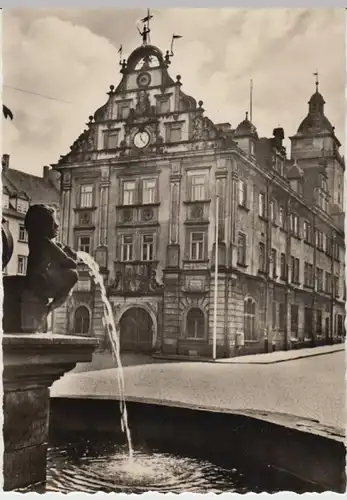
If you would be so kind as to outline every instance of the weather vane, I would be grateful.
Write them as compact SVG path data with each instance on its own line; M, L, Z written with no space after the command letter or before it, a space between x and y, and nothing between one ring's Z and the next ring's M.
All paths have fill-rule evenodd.
M150 29L149 22L153 17L150 12L150 9L147 9L147 16L140 20L143 24L143 28L142 33L139 28L137 28L141 36L142 36L143 44L144 45L148 44L150 41Z
M172 37L171 43L170 56L172 57L174 55L173 50L174 40L177 39L182 38L182 36L180 35L173 34Z
M316 86L316 91L318 91L319 82L318 77L319 75L318 70L314 73L313 74L316 78L315 84Z

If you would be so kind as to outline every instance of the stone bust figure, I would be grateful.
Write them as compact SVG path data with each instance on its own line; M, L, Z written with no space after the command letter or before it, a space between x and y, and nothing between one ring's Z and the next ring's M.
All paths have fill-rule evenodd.
M70 292L76 283L78 278L77 268L77 255L69 246L63 247L54 241L59 227L54 210L48 206L39 204L30 206L25 218L25 225L28 235L29 256L28 257L27 276L30 288L34 293L47 307L47 313L63 304L66 300Z

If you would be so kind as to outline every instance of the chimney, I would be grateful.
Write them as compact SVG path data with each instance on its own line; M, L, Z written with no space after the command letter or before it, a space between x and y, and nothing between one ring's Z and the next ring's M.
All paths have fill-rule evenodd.
M49 180L49 175L50 167L48 166L44 166L43 169L43 179L45 180Z
M283 145L284 136L284 132L283 128L279 127L280 128L276 128L273 130L274 142L277 147L282 147Z
M2 171L5 172L9 169L9 163L10 155L8 154L3 154L2 157Z

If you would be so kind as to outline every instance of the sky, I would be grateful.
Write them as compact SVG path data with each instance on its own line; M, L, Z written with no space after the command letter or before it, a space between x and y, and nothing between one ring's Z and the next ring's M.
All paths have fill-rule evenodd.
M343 9L299 9L295 8L241 9L232 8L186 9L153 9L151 42L164 52L169 48L173 32L182 36L175 44L175 54L169 69L171 76L181 75L182 91L204 102L205 114L216 123L229 122L234 127L243 120L249 107L250 79L253 79L253 122L260 136L271 136L274 127L283 126L287 138L295 133L301 121L307 114L309 98L315 90L315 71L319 72L320 90L326 101L325 113L335 127L337 136L344 144L345 98L345 14ZM69 148L84 128L89 116L105 103L110 84L117 85L120 81L118 48L123 45L123 57L127 57L142 42L136 27L140 18L146 14L146 9L30 9L21 10L9 9L3 12L3 102L15 113L14 121L6 120L3 125L3 152L10 154L10 167L41 176L43 166L55 163ZM12 87L38 93L59 100L45 98L18 91Z

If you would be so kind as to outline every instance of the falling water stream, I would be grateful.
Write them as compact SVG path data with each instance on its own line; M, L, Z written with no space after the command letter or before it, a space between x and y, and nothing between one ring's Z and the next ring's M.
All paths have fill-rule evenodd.
M105 328L106 327L112 349L112 354L117 365L117 376L118 380L121 418L121 426L122 430L126 435L130 460L133 460L134 453L132 444L130 428L129 429L127 410L125 397L124 374L120 356L119 339L119 333L117 330L115 323L111 305L108 299L103 278L100 272L98 264L94 260L88 253L82 251L78 251L77 256L88 268L95 285L99 285L101 294L101 298L104 309L104 315L103 320Z

